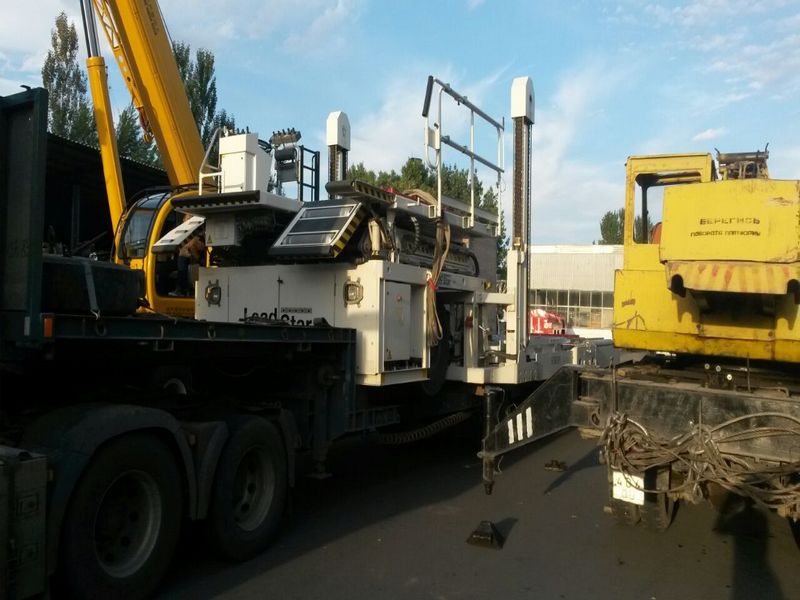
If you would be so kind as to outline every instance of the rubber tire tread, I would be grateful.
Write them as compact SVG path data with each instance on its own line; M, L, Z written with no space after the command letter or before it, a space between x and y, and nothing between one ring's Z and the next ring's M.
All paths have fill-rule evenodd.
M235 561L244 561L262 552L273 540L280 526L288 499L288 468L286 451L283 440L277 428L270 421L258 416L238 415L227 420L230 435L216 467L206 527L212 546L221 557ZM261 525L252 531L246 531L235 523L231 503L231 492L237 465L248 450L259 445L265 447L275 466L275 490L273 500Z
M97 450L73 491L65 517L61 538L59 563L55 583L60 592L56 597L91 599L116 599L133 600L150 597L169 568L180 534L183 503L182 478L173 453L156 435L148 433L131 433L112 440ZM161 491L162 507L161 533L149 558L138 572L124 579L114 578L105 572L97 559L92 532L97 509L109 486L126 470L141 470L151 475Z

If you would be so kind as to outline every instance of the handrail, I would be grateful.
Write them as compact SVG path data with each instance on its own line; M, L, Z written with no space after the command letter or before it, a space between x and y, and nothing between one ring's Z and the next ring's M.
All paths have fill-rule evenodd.
M504 119L497 121L470 101L467 97L457 92L448 84L432 76L428 76L422 115L426 120L424 142L424 151L426 164L437 171L436 217L442 217L442 143L456 150L470 159L470 164L468 176L470 191L470 208L467 227L474 227L476 206L474 181L475 177L475 163L477 162L496 172L498 185L504 172L503 161L503 149ZM455 142L448 136L442 134L442 94L446 94L454 99L457 104L465 106L470 112L470 139L468 145ZM476 153L474 139L475 115L479 116L497 131L497 156L496 163ZM434 85L439 85L437 117L431 128L429 115ZM435 161L430 160L429 148L434 148L436 155Z

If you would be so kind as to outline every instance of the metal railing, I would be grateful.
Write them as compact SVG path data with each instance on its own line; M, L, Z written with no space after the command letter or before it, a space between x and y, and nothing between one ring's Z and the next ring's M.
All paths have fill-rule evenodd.
M448 84L430 75L427 81L426 92L422 115L426 120L424 140L424 151L427 164L437 170L437 194L436 217L442 217L442 144L451 147L469 158L470 162L468 177L470 192L470 209L468 219L468 227L474 227L476 205L474 180L475 176L475 163L477 162L496 172L498 185L504 170L503 164L504 152L503 136L504 132L504 119L497 121L456 91ZM445 93L454 99L457 105L466 107L470 112L469 145L460 144L454 141L447 135L443 135L442 110L442 98ZM495 163L475 152L475 119L476 115L494 128L497 134L497 157ZM439 85L437 118L431 127L429 112L434 85ZM430 161L429 148L435 149L436 161Z

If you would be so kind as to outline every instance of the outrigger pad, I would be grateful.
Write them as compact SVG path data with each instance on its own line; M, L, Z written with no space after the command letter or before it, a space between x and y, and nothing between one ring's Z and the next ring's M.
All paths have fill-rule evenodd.
M478 526L470 535L466 541L469 544L489 548L500 549L504 546L505 539L492 522L484 520Z

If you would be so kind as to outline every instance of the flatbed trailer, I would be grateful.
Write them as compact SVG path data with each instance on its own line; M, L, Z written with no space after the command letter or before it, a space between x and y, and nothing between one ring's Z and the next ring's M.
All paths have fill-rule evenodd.
M608 468L609 504L612 514L625 524L634 525L641 522L647 527L661 532L671 524L677 500L692 503L708 500L716 503L727 492L742 496L795 521L800 517L800 381L790 369L781 370L773 364L731 362L715 364L695 357L652 356L639 363L604 367L568 366L560 370L499 420L496 411L487 412L487 431L482 450L484 484L489 494L494 484L497 465L502 455L570 427L578 428L583 435L597 439L600 459ZM490 399L499 408L503 400L498 390L490 390Z
M267 545L277 528L294 478L296 453L308 451L321 470L330 442L339 436L399 422L397 405L370 405L368 399L356 393L354 373L356 331L323 323L300 327L283 324L248 322L217 323L145 313L115 315L118 296L134 281L126 268L81 258L49 257L42 252L47 110L46 92L37 89L0 99L0 459L0 533L0 597L26 598L46 591L50 575L57 572L57 592L86 597L145 597L154 589L167 567L183 520L204 520L213 544L228 558L246 558ZM52 296L70 295L68 306L85 306L86 310L63 312Z

